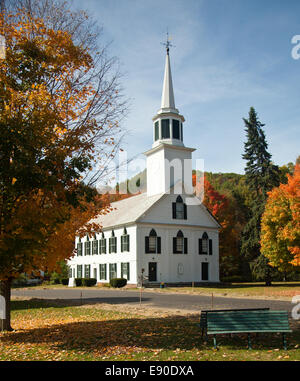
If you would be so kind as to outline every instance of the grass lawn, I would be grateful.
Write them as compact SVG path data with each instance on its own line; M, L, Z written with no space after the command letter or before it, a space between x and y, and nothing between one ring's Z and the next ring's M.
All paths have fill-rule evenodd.
M288 340L288 351L283 351L282 346L281 335L275 334L261 335L252 339L253 347L252 352L246 349L247 344L246 335L222 336L218 337L219 349L214 351L211 338L207 344L201 338L200 330L196 325L199 321L199 315L177 316L171 316L166 314L146 316L141 313L128 313L110 310L104 310L101 304L84 306L67 305L57 301L33 300L16 300L12 302L12 325L15 331L7 333L0 333L0 360L130 360L174 360L178 361L191 360L284 360L300 360L300 328L287 336Z
M257 282L253 283L234 283L229 286L225 285L214 285L214 287L205 286L203 287L181 287L160 289L160 291L169 292L193 293L198 294L212 294L222 296L251 297L257 297L261 298L265 297L270 298L275 298L290 299L296 295L300 295L300 282L273 282L271 286L267 287L264 283Z

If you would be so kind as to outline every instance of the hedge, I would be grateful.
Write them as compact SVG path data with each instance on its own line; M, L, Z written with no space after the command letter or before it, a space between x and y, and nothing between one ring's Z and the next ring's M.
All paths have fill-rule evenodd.
M111 279L110 280L110 285L115 288L120 288L126 286L127 283L127 279L123 278L113 278Z
M75 284L77 287L82 286L82 278L75 278Z
M85 286L90 287L96 285L97 281L97 279L95 278L82 278L82 286Z

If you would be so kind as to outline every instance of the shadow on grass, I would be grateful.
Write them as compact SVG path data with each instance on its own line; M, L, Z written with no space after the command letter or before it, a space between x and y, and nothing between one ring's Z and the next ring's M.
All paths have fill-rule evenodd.
M80 306L103 303L108 304L117 305L115 304L134 303L139 304L140 299L137 297L112 297L100 298L88 298L64 299L42 299L34 298L26 300L11 300L11 311L26 310L30 309L51 308L53 307L58 308L63 308L73 306ZM149 298L143 297L141 302L146 302L150 300Z
M91 317L92 321L78 321L56 324L54 320L52 326L35 328L11 332L2 336L1 341L6 345L23 344L39 344L57 350L72 350L87 353L96 352L102 354L109 352L111 356L134 352L141 347L143 351L152 350L179 350L212 350L212 337L208 336L208 342L206 343L197 324L199 320L199 314L186 316L150 317L126 317L126 311L123 312L124 318L109 311L99 311L99 319L97 312ZM81 300L52 300L30 299L32 300L12 301L13 310L37 309L54 307L59 308L71 306L80 306ZM282 347L282 334L271 333L267 334L252 335L252 341L253 349L261 349L268 350ZM226 346L226 350L242 350L247 348L247 334L236 334L231 337L227 335L217 335L219 347ZM298 329L287 335L288 343L290 347L300 343L300 330ZM78 309L79 317L86 318L85 312L88 313L89 309L85 311ZM84 300L85 304L91 304Z
M140 348L144 351L161 349L162 350L190 350L194 349L203 350L212 349L212 338L208 337L208 344L202 339L200 330L196 324L199 320L198 316L191 316L187 317L179 316L152 318L137 318L111 319L106 315L107 320L83 321L60 324L54 324L49 327L36 328L12 332L2 337L1 341L8 345L21 344L40 344L56 350L75 350L86 353L96 352L102 354L109 350L110 354L125 354L133 352ZM253 348L269 350L282 347L281 335L275 334L261 334L257 337L252 335ZM225 345L227 350L239 350L247 348L246 335L242 334L232 336L226 335L218 335L218 346ZM287 335L289 346L295 345L300 339L300 331Z

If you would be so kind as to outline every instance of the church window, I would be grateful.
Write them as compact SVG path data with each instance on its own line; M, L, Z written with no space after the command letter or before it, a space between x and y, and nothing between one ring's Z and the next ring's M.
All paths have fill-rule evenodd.
M99 241L99 254L105 254L106 252L106 240L103 232L102 231L102 236L100 240Z
M114 231L112 231L112 235L109 239L109 253L116 253L117 251L117 238L115 236Z
M128 233L127 235L127 231L125 227L124 230L122 237L121 235L121 252L127 251L128 253L130 250L130 239Z
M172 135L173 139L178 139L178 140L180 139L179 130L179 121L174 119L172 121Z
M163 119L161 120L162 128L162 139L170 138L170 120L168 119Z
M149 236L146 236L145 239L145 253L155 253L160 254L161 252L161 237L158 237L156 232L153 228L150 232Z
M84 244L84 255L91 255L91 247L88 235L86 238L87 240Z
M175 203L172 203L172 215L173 219L187 219L187 208L185 203L183 203L181 196L178 196Z
M77 278L82 278L82 265L77 265Z
M100 280L106 280L107 278L107 265L105 264L100 264L99 267L99 274Z
M176 254L187 254L188 248L188 243L187 238L185 238L181 230L179 230L176 237L173 238L173 253Z
M83 245L80 238L79 237L79 242L77 244L77 256L82 256L83 246Z
M180 140L183 141L183 126L181 122L180 125L180 136L181 136Z
M115 263L113 264L109 264L109 279L117 278L117 264Z
M208 255L206 254L212 255L212 239L209 239L209 238L206 232L204 232L201 239L199 239L199 254L201 254Z
M121 278L127 278L125 279L130 280L130 263L121 263Z
M154 126L155 130L155 141L159 140L159 123L157 120L155 123L155 128Z
M90 267L92 266L88 265L85 265L84 268L84 272L85 270L84 274L85 278L90 278Z
M98 240L96 239L96 235L94 235L94 240L92 242L92 253L93 255L97 255L98 253Z

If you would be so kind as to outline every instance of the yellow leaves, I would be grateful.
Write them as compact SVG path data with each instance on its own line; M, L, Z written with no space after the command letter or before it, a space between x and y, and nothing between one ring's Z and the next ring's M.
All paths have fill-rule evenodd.
M12 178L12 185L14 185L17 180L16 178Z

